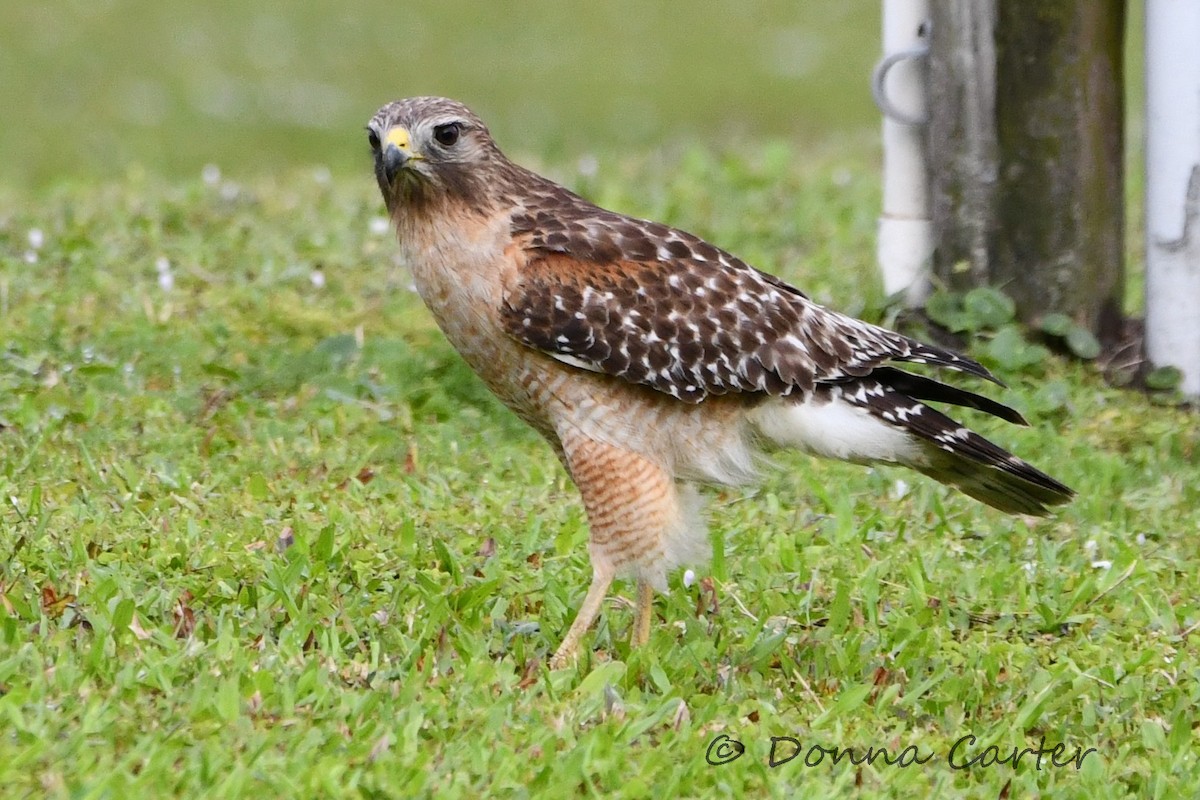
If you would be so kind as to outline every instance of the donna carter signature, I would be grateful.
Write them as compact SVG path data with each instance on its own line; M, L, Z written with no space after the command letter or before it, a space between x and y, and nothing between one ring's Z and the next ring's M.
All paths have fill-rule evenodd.
M796 738L787 736L771 736L767 755L767 765L772 769L795 761L809 768L838 765L844 762L857 766L862 764L892 766L900 768L925 765L939 758L939 754L932 751L921 752L914 744L892 753L885 747L869 746L865 748L816 743L807 746ZM1071 752L1063 742L1048 746L1043 735L1037 747L1006 748L996 745L980 746L975 735L968 734L956 740L942 757L951 769L960 770L979 768L1010 768L1014 770L1023 763L1033 766L1037 769L1073 767L1078 771L1088 756L1099 751L1095 748L1076 748ZM744 743L721 733L709 743L705 756L707 763L714 766L729 764L746 754Z

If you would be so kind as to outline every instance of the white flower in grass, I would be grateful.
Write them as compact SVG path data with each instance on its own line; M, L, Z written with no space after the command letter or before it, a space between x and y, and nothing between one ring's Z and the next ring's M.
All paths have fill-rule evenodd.
M44 244L45 239L44 232L39 228L33 228L29 230L27 237L29 245L33 250L39 250Z
M695 572L691 569L686 569L683 574L682 579L684 587L689 589L695 582Z
M376 216L371 219L369 223L369 229L372 234L378 236L385 235L389 229L389 222L386 217Z
M323 271L314 268L310 275L310 281L313 286L318 289L324 288L326 284L326 278Z
M161 256L156 259L155 266L158 276L158 283L162 291L169 292L174 289L174 278L171 269L170 261L165 256Z
M206 165L202 168L201 175L202 179L205 184L211 186L215 186L221 181L221 169L216 165L211 163Z

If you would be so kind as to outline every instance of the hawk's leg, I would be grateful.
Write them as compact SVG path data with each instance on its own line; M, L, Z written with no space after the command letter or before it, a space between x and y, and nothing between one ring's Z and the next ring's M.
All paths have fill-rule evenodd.
M565 667L576 654L581 640L598 614L613 579L612 575L596 572L587 593L574 621L550 662L550 669L559 669Z
M653 610L652 606L654 594L653 586L647 580L639 580L637 586L638 593L631 642L633 646L640 646L648 643L653 615Z
M653 589L651 579L662 575L665 567L667 535L680 524L679 498L672 476L664 467L632 451L597 442L573 431L561 437L566 462L581 494L589 522L589 550L595 575L578 615L551 661L551 668L561 668L575 656L582 637L596 617L613 577L619 573L634 574L638 579L638 598L632 640L636 646L645 643L649 635Z

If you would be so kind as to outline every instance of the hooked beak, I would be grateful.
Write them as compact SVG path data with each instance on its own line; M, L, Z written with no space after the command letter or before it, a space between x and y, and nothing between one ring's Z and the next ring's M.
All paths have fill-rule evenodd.
M397 175L407 166L409 162L421 158L412 151L409 131L402 127L398 126L389 129L383 138L382 151L380 157L384 175L389 184L394 183Z

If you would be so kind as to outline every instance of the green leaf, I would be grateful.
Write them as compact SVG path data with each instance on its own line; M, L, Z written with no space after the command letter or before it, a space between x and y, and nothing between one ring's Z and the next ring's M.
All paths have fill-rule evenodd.
M869 684L857 684L842 691L837 700L813 721L812 728L819 729L826 721L853 714L860 713L873 687Z
M248 478L246 489L252 498L259 501L264 501L268 498L269 491L267 482L264 476L260 473L255 473Z
M649 670L649 675L655 686L659 691L665 694L669 692L672 686L669 676L658 663L652 663Z
M935 291L926 302L925 310L930 319L950 331L957 332L968 330L970 326L970 320L964 312L961 300L957 295L942 291Z
M1171 391L1176 389L1180 386L1183 376L1181 371L1177 367L1167 366L1153 369L1146 375L1145 384L1147 388L1157 391Z
M833 603L831 604L830 611L829 629L835 633L845 630L850 616L850 580L843 579L838 581Z
M969 290L963 300L964 313L972 321L974 329L997 329L1014 319L1016 309L1013 300L997 288L984 286Z
M1098 357L1101 351L1101 345L1094 335L1087 329L1079 325L1073 325L1067 334L1066 341L1069 348L1077 357L1087 360L1092 360Z
M238 380L241 376L239 372L231 368L212 362L207 362L201 365L201 369L204 373L232 380Z
M1035 721L1041 717L1047 703L1052 700L1061 701L1065 699L1065 687L1056 687L1052 682L1047 682L1043 688L1026 696L1023 703L1019 708L1013 719L1013 725L1016 730L1023 730L1029 728ZM1059 688L1060 692L1054 692L1055 688Z
M332 557L334 550L335 530L333 524L328 524L322 528L318 536L312 551L313 558L318 560L327 561Z
M611 661L606 663L597 665L581 682L574 693L579 697L598 697L606 685L619 686L628 666L624 662L616 661Z
M1075 324L1071 318L1064 314L1056 312L1053 312L1043 317L1040 324L1040 329L1045 333L1052 336L1061 337L1065 337Z
M990 357L1007 370L1018 370L1041 362L1048 356L1048 352L1044 347L1029 344L1025 339L1019 326L1010 325L1001 328L988 344L987 351Z
M226 722L231 722L238 717L240 708L239 680L235 677L220 681L215 700L215 709L219 717Z
M440 539L434 538L432 544L441 566L442 570L449 573L455 584L461 584L462 578L462 573L461 568L454 556L444 542Z
M709 533L712 544L713 557L710 566L710 571L713 577L720 581L728 581L729 577L726 567L725 550L725 538L723 530L718 526L713 526Z
M1150 719L1144 719L1141 724L1141 737L1144 745L1150 752L1158 752L1167 750L1167 745L1162 723L1156 720Z
M131 624L135 610L135 605L132 599L125 598L120 601L113 613L112 622L115 637L119 637L125 633L127 628Z
M401 552L411 551L415 548L416 542L416 525L415 520L411 517L407 517L400 523L397 533L397 539L399 543Z
M116 368L109 364L99 363L83 364L77 368L77 374L82 375L108 375L116 373Z

